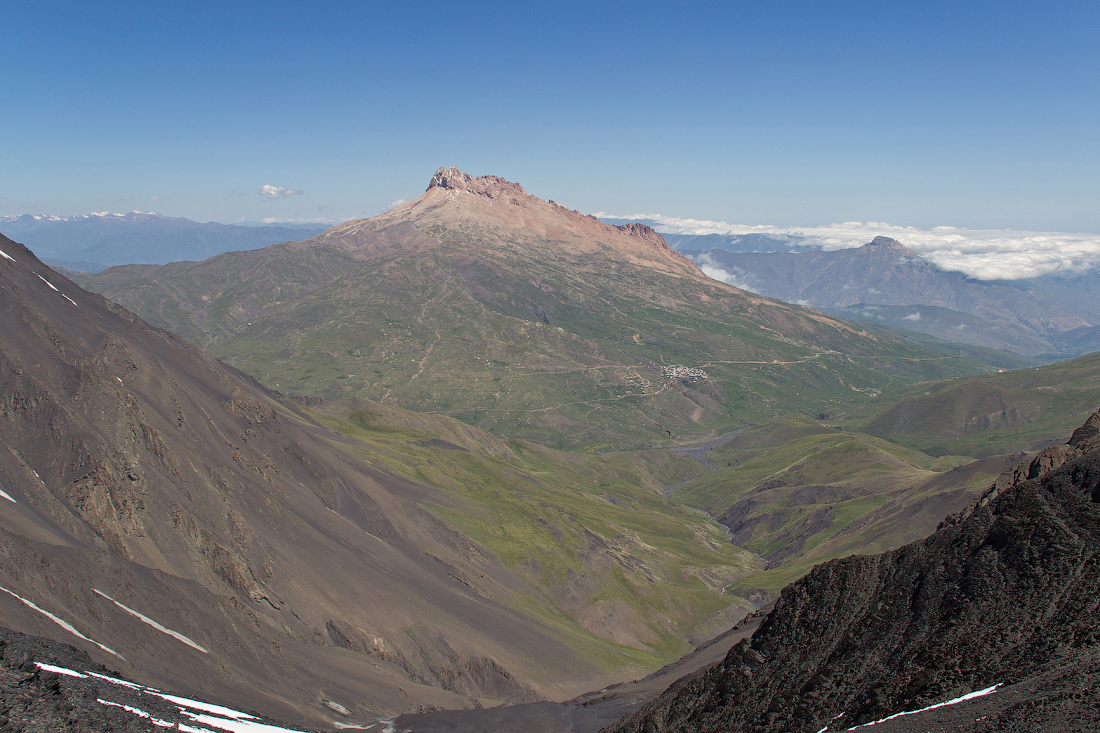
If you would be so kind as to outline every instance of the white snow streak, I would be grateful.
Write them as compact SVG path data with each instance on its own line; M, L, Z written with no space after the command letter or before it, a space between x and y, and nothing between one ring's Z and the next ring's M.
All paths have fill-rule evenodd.
M77 303L70 298L69 296L62 294L62 298L63 297L75 306L79 307Z
M848 730L855 730L859 728L872 726L882 722L903 716L915 714L958 703L990 694L996 691L1003 683L999 683L990 687L964 695L955 699L935 704L919 710L907 711L900 712L882 719L857 726L847 729Z
M37 277L45 283L49 287L56 292L60 292L55 286L39 274L35 273Z
M301 733L296 730L255 722L258 717L223 706L159 692L158 690L124 680L89 671L82 673L54 665L36 663L37 667L43 670L78 678L94 677L108 682L140 691L145 694L156 696L175 704L182 714L219 731L228 731L232 733ZM132 713L151 720L152 724L162 727L171 728L175 725L159 719L137 708L97 698L98 703L123 708ZM210 728L197 728L180 723L179 730L188 733L211 733Z
M119 602L97 589L93 589L95 593L111 601L117 606L155 629L172 637L205 654L208 651L184 635L167 628L146 616L130 608Z
M5 252L2 250L0 250L0 256L2 256L7 259L13 262L15 262L15 260Z
M146 688L145 686L124 680L97 673L89 671L87 671L83 674L98 678L115 684L133 689L144 690L150 690L153 688Z
M65 668L53 665L40 663L36 662L35 664L38 668L48 672L52 672L68 676L79 678L87 678L87 675Z
M32 602L5 588L0 585L0 589L8 593L32 609L44 615L66 630L76 636L97 646L107 652L122 659L125 659L115 651L84 635L75 629L72 625L49 612L39 607Z
M299 731L292 729L264 724L250 721L225 719L212 716L191 714L186 711L181 712L196 721L232 733L300 733Z
M11 496L1 489L0 490L0 496L14 503L17 503L15 499Z
M171 728L175 728L174 724L154 717L144 711L134 707L97 698L97 702L105 705L119 707L139 716L150 720L156 727Z
M230 708L214 704L197 701L182 697L158 692L150 693L181 706L214 714L223 717L238 719L247 719L256 720L256 716L237 711Z

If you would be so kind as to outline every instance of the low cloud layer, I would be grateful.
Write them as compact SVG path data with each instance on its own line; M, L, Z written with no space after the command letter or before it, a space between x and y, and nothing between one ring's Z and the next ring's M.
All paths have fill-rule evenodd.
M265 184L260 188L259 195L270 200L302 195L305 192L301 190L289 189L284 187Z
M725 222L667 217L657 214L622 216L601 213L596 216L619 219L650 220L661 233L688 235L720 234L727 235L763 234L829 250L859 247L878 236L889 236L945 270L958 271L978 280L1030 278L1050 274L1076 274L1100 267L1100 234L967 229L945 226L924 230L878 222L848 222L817 227L788 227L736 225Z
M738 267L733 267L732 271L725 268L718 263L707 253L703 253L693 260L703 273L713 279L721 281L738 288L758 293L759 286L754 283L751 274Z

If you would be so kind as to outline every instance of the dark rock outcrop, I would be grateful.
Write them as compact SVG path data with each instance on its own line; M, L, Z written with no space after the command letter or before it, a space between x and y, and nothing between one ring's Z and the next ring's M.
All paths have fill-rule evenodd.
M1024 700L1012 708L1013 730L1027 730L1028 715L1042 713L1044 726L1065 730L1086 730L1100 718L1100 697L1095 691L1097 658L1100 653L1100 413L1096 414L1063 446L1051 446L1032 461L1008 472L964 511L945 520L931 537L879 556L853 556L825 563L783 590L774 609L751 639L737 644L722 662L696 677L682 679L651 704L607 730L619 733L679 731L803 731L842 730L903 711L916 710L1000 683L1045 694L1036 680L1044 675L1080 675L1087 705L1073 696L1060 698L1064 716Z
M148 733L170 729L197 730L194 718L184 713L180 706L156 694L148 694L143 687L119 673L93 661L86 653L67 644L41 637L23 634L0 627L0 731L19 731L23 733L105 733L109 731L128 731ZM258 725L268 725L253 714L248 714ZM294 730L279 724L270 730ZM77 673L57 672L57 668Z

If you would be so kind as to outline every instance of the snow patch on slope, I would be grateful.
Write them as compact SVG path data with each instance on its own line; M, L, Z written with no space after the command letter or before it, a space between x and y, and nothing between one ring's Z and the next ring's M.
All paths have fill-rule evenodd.
M990 694L996 691L1003 683L1002 682L982 690L972 692L954 699L936 704L917 710L900 712L879 720L848 728L849 731L871 726L900 717L910 715L916 714L966 701L972 699Z
M5 592L14 597L30 608L45 616L63 628L79 638L94 644L103 650L121 659L124 659L121 655L108 647L80 633L77 629L67 622L51 613L41 608L32 602L24 598L4 587L0 586L0 590Z
M168 694L138 684L89 671L83 673L54 665L35 663L39 668L46 671L78 678L94 677L164 699L176 705L182 715L210 727L198 728L181 724L178 730L196 733L211 733L211 729L233 733L301 733L297 730L258 722L258 717L223 706ZM158 727L174 728L174 724L153 717L141 709L97 697L97 703L124 708L132 713L151 720Z
M148 625L163 633L173 637L185 644L205 654L209 652L205 649L184 635L165 627L157 622L117 601L106 594L97 589L93 589L95 593L110 601L123 610L139 619Z

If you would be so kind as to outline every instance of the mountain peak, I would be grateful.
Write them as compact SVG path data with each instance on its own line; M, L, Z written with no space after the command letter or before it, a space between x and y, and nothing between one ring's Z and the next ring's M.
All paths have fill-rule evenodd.
M876 236L872 241L865 246L901 247L905 246L896 240L885 236Z
M493 198L503 194L512 194L529 195L521 185L496 176L488 176L474 177L461 171L455 166L448 167L440 167L433 176L427 189L438 188L455 191L464 191Z

